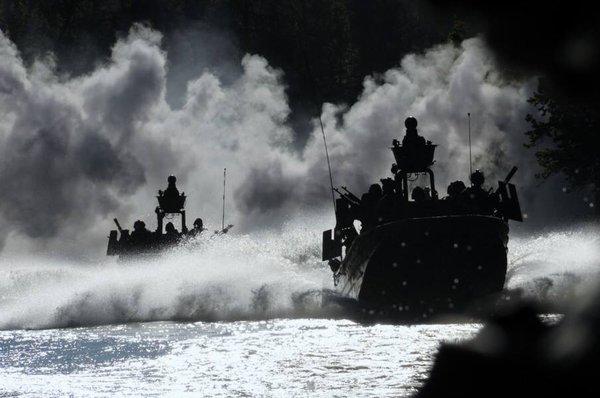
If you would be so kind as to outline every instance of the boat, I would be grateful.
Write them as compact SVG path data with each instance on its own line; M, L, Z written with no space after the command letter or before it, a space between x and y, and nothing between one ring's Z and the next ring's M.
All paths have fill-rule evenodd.
M127 229L123 229L116 217L114 221L118 230L111 230L108 239L107 256L117 256L122 259L154 256L175 246L188 242L206 231L201 218L196 218L191 229L187 229L185 204L187 198L184 192L179 192L176 185L177 177L170 175L167 180L168 185L167 189L158 191L157 199L158 205L155 209L157 219L155 231L151 231L147 229L144 221L138 219L134 224L134 228L131 232ZM234 225L224 225L225 215L225 209L224 205L225 195L223 193L223 224L220 230L215 231L216 235L227 233ZM181 230L177 231L171 220L180 216Z
M513 168L495 191L483 189L484 175L478 170L471 174L472 185L468 188L458 180L449 185L447 198L439 198L433 170L436 145L417 134L417 119L410 117L405 120L406 134L402 143L394 139L391 147L396 163L391 166L392 178L381 179L383 188L372 187L360 199L344 187L334 189L338 194L335 204L336 227L323 232L323 261L328 261L332 271L336 292L345 300L354 303L362 315L413 321L430 319L442 315L467 312L503 291L507 268L507 247L509 236L508 220L523 221L515 185L509 182L518 168ZM409 183L419 176L427 181L429 186L415 187L409 199ZM361 223L360 232L355 226L357 220Z

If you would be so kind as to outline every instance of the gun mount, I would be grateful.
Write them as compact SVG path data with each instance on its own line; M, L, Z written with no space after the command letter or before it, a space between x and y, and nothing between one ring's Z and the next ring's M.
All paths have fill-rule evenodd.
M422 172L426 170L434 164L434 156L437 145L428 142L411 146L401 145L398 140L393 140L393 144L391 148L395 159L398 170L407 173L411 173Z
M182 232L187 233L185 206L186 196L182 191L181 195L176 187L176 176L169 176L168 180L168 187L165 191L159 190L157 198L159 205L156 207L155 212L157 216L157 227L156 232L161 235L163 231L163 221L166 216L172 214L179 214L181 217Z

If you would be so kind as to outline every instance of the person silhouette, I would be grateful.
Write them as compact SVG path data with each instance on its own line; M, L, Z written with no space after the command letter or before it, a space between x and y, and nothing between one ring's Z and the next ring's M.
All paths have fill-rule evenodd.
M130 236L130 240L133 246L139 249L142 249L151 244L152 237L152 233L148 230L147 230L144 222L138 219L133 226L134 229Z
M193 228L190 232L191 237L192 236L196 236L201 234L205 229L203 226L203 221L201 218L197 218L194 222L193 224Z
M463 195L472 212L476 214L492 214L494 207L489 193L482 188L485 181L484 173L477 169L471 174L470 178L472 185L465 190L464 189Z
M410 115L405 121L406 132L402 142L402 146L410 148L416 148L425 146L426 144L424 137L418 135L417 127L418 123L416 118Z
M369 188L368 192L361 196L360 213L360 220L364 229L374 225L376 222L376 211L377 205L382 197L383 193L381 186L378 184L372 184Z
M178 198L179 196L179 192L177 188L176 187L176 182L177 180L175 176L171 175L167 178L168 186L163 195L168 198Z
M415 203L421 203L425 202L428 198L427 192L424 188L417 186L412 190L411 197Z
M465 201L463 200L464 194L466 187L463 181L458 180L453 182L448 186L447 191L448 196L444 200L449 204L449 210L456 214L463 214L465 207Z
M458 199L465 190L467 188L466 187L463 181L458 180L453 182L448 186L447 191L448 196L446 198L447 200L451 200L453 201Z
M177 231L172 222L168 222L165 227L165 232L164 239L167 244L170 244L175 243L179 240L180 236L179 232Z
M382 197L379 201L377 205L376 214L378 223L388 222L393 220L396 218L398 211L397 207L398 201L397 195L395 189L396 184L392 178L386 178L381 180L382 186Z

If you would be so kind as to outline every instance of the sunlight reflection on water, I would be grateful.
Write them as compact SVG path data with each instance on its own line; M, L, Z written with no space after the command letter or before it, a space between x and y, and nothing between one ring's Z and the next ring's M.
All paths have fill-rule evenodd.
M344 320L306 319L287 320L276 319L265 321L244 321L225 323L181 323L161 322L85 328L30 331L0 331L0 367L4 376L0 379L0 393L31 396L104 396L108 395L131 396L179 396L188 394L195 396L408 396L424 381L440 342L461 340L472 337L481 326L477 324L416 325L412 326L384 325L367 326Z

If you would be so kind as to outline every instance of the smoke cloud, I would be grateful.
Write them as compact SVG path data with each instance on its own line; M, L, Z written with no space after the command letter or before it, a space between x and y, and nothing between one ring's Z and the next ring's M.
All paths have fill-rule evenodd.
M473 169L478 168L486 172L488 184L494 186L497 180L503 179L513 164L521 169L513 181L519 185L523 208L534 225L548 225L565 215L555 211L560 203L573 200L564 196L560 179L555 179L541 187L534 177L536 164L532 154L523 146L525 139L523 132L528 129L525 119L526 114L535 112L527 101L536 85L535 79L517 81L508 79L498 72L494 58L479 37L466 40L458 47L448 44L435 47L422 54L412 54L404 57L399 66L379 76L365 77L363 93L352 106L324 104L322 118L328 139L335 184L347 186L359 195L380 178L391 176L390 169L393 159L390 148L392 140L404 136L404 119L411 114L418 118L420 134L438 145L435 166L437 189L443 196L450 181L461 179L468 183L469 167L468 130L467 112L472 114ZM285 164L270 165L267 169L263 164L254 170L239 189L237 197L241 206L249 212L262 210L255 203L264 201L270 203L269 210L284 214L291 213L300 202L304 206L317 206L327 202L328 180L321 133L315 121L313 131L302 153L302 162L299 169L287 175L279 170L285 170ZM280 192L272 192L273 185L286 188ZM578 212L588 204L581 202Z
M220 167L230 166L233 187L242 177L236 171L242 172L246 160L256 163L269 160L264 155L271 147L284 146L290 139L291 133L283 124L289 112L279 72L272 70L261 57L246 56L242 62L243 74L226 89L214 74L207 72L189 83L182 109L172 109L165 100L167 58L160 45L161 33L136 24L127 37L115 43L109 63L82 77L57 76L51 59L38 60L29 70L25 67L15 46L2 36L1 40L0 83L1 134L2 146L0 180L2 187L0 210L5 233L34 239L38 243L55 245L68 244L90 246L87 242L74 242L96 238L103 242L112 215L121 216L125 224L153 212L154 191L165 186L165 177L172 173L180 177L180 187L194 195L190 214L208 213L216 216L219 207ZM244 157L238 162L231 156L238 152Z
M188 218L203 217L209 226L220 222L223 167L228 169L227 221L234 223L238 232L280 226L286 221L312 213L321 214L330 207L328 180L321 133L316 122L304 148L298 149L294 143L294 133L287 123L290 111L285 91L285 76L259 55L245 55L236 76L208 70L189 80L180 101L167 101L168 54L163 50L161 33L141 25L134 25L128 35L115 43L110 60L85 76L73 77L57 74L52 58L40 59L26 68L15 46L0 33L0 221L3 225L0 240L13 252L37 250L80 255L101 254L114 215L126 226L141 217L153 228L156 189L165 188L168 174L177 174L179 188L188 194ZM324 104L322 115L329 146L335 182L361 193L372 182L388 175L393 160L389 147L393 138L402 138L404 118L412 114L419 119L419 132L439 146L436 167L438 190L443 193L449 181L468 178L467 111L472 113L474 166L485 169L491 183L516 163L522 170L515 180L523 187L532 181L533 157L522 148L525 115L532 111L526 101L533 89L533 81L510 82L498 73L493 60L480 38L465 40L460 47L444 45L404 57L399 66L379 76L365 77L363 92L354 105ZM533 217L549 199L530 190L524 193L524 207Z

